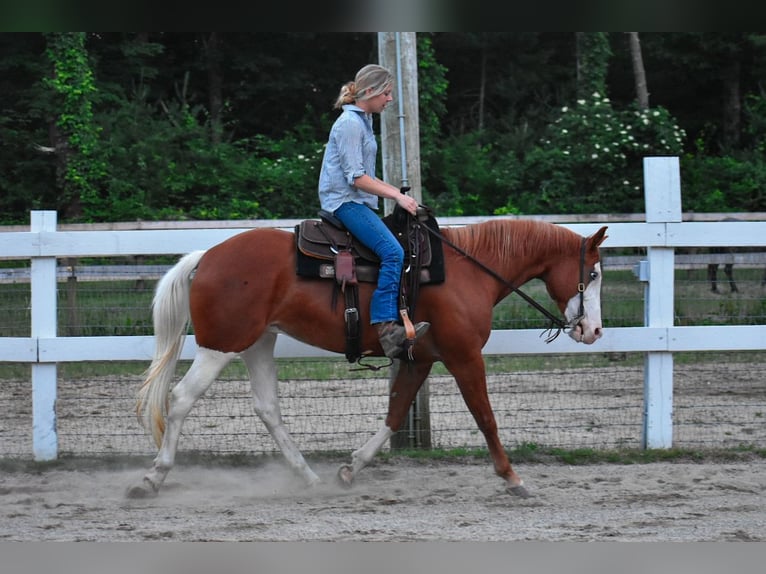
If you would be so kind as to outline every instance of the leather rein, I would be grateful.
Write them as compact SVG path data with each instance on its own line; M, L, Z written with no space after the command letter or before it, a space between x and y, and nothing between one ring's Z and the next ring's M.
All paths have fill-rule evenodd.
M578 315L568 322L563 321L545 308L495 271L450 241L440 233L428 226L424 225L427 231L439 239L444 243L468 259L488 274L520 296L529 304L542 313L550 322L549 327L543 331L540 336L547 335L544 342L549 343L556 339L562 331L573 328L581 321L585 314L584 309L584 298L585 284L584 280L585 264L586 238L582 238L580 253L580 275L577 289L580 296L580 302Z

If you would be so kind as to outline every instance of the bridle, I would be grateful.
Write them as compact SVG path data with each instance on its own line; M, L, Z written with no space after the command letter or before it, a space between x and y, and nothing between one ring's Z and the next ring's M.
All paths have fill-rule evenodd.
M468 259L485 272L497 280L524 299L530 305L542 313L550 322L548 328L543 331L540 336L546 336L545 342L549 343L553 341L560 335L562 331L567 332L576 327L585 316L584 303L585 281L585 258L587 238L581 238L579 280L577 287L580 298L578 314L570 320L566 322L541 305L495 271L450 241L439 232L427 225L423 225L427 231L439 239L445 244Z

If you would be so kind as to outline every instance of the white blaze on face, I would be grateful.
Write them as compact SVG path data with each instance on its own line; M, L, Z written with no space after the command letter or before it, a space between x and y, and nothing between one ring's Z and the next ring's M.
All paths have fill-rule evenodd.
M600 297L602 276L600 262L593 267L597 277L589 283L582 296L584 315L579 324L570 329L569 335L577 341L591 344L602 336L601 302ZM565 317L568 322L580 314L581 294L577 293L569 300L565 312Z

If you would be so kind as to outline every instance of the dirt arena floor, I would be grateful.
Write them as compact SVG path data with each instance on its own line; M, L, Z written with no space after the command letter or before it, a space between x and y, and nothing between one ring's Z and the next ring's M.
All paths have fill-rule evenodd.
M125 488L140 480L146 468L137 461L121 465L72 460L46 468L28 464L0 471L0 541L670 541L766 541L766 507L763 503L766 480L766 460L754 457L739 462L701 463L692 462L578 465L538 462L515 465L533 496L525 500L506 494L488 460L420 461L402 457L378 460L361 472L351 490L335 485L334 474L342 460L311 461L324 483L310 491L303 488L275 455L249 466L177 464L157 498L136 501L125 497Z
M380 457L360 473L351 490L335 483L336 470L349 459L327 455L308 459L324 483L308 491L296 481L277 454L255 456L236 463L214 456L207 462L182 456L196 447L192 436L183 439L177 464L157 498L135 501L124 496L127 488L141 481L155 452L131 415L135 383L100 379L86 382L63 381L59 398L59 423L64 449L96 455L67 455L52 463L0 459L0 541L188 542L203 541L361 541L368 542L467 541L639 541L643 542L766 541L766 460L751 451L736 458L705 457L703 461L568 465L547 457L514 465L533 497L524 500L505 493L503 481L495 476L489 458L470 457L418 460L402 456ZM620 375L606 368L599 378L592 371L584 388L580 371L528 382L527 387L546 391L535 395L497 395L496 413L506 431L550 445L568 437L559 431L545 440L543 433L561 426L564 420L599 445L633 447L640 436L641 371L633 368ZM676 374L675 441L680 447L695 448L694 439L704 438L706 445L764 444L763 363L739 365L725 362L727 382L723 387L720 373L705 365L687 365ZM8 454L30 449L31 408L27 382L5 382L0 389L6 416L0 420L0 443ZM245 416L248 400L236 398L237 417L200 419L231 435L228 424ZM334 427L346 420L360 424L365 437L380 424L375 415L331 418ZM118 453L130 453L137 447L142 454L117 457L98 454L100 447L124 436L131 439ZM339 395L341 387L323 388L302 398L298 410L306 410L327 394ZM328 417L310 416L306 436L314 436ZM446 400L435 383L431 400L438 408ZM441 407L444 413L466 413L463 405ZM473 425L437 423L435 427L475 429ZM510 385L499 374L490 384L502 389ZM368 394L375 399L385 395L385 388ZM565 384L569 376L578 378L578 386ZM333 443L334 452L351 452ZM83 413L99 417L97 426ZM217 446L222 437L214 434L210 439ZM309 383L289 383L300 390ZM467 444L465 430L457 442ZM527 405L542 405L544 412Z

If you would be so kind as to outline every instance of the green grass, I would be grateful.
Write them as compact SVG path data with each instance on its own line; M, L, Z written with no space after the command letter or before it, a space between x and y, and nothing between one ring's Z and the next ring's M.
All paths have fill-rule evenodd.
M523 463L551 463L572 465L601 464L645 464L661 462L687 462L710 463L736 462L759 459L766 459L766 449L744 446L735 448L685 449L676 448L666 449L646 449L600 450L588 448L565 449L539 446L534 444L525 444L507 451L510 458L514 464ZM458 449L433 449L429 450L405 449L381 453L377 456L384 460L391 460L402 457L418 460L445 460L449 461L462 460L470 462L489 459L488 449L480 448L474 449L460 448Z
M587 448L567 449L544 447L533 444L525 444L507 451L513 464L563 464L571 466L601 464L616 464L627 465L660 463L664 462L709 464L745 462L766 459L766 449L752 447L696 449L595 450ZM100 456L64 456L52 461L37 462L29 459L0 459L0 472L43 472L55 469L63 470L92 469L125 469L145 466L151 463L151 457L132 455ZM474 464L486 464L491 460L487 449L456 448L452 449L406 449L377 453L376 460L394 463L398 460ZM177 458L177 464L188 465L198 464L237 467L257 467L282 458L276 453L254 454L213 454L201 452L180 452ZM307 454L306 459L312 461L348 462L349 452L326 451Z
M550 371L558 369L566 370L626 367L642 367L644 360L644 353L611 354L607 353L590 353L562 355L530 355L486 356L487 373ZM281 359L277 360L279 380L323 380L388 378L387 362L382 358L370 362L385 367L378 371L358 370L358 365L349 363L343 358L328 358L324 359ZM97 377L120 376L141 376L149 365L148 361L75 362L58 364L59 374L63 379L70 380ZM675 365L707 363L712 364L727 362L766 363L766 350L760 351L725 352L679 352L673 354ZM0 363L0 379L29 379L31 366L21 363ZM248 375L243 362L236 360L226 367L219 379L247 379ZM442 363L436 363L430 373L435 376L450 375ZM179 376L185 373L189 366L190 361L180 361L177 370Z

